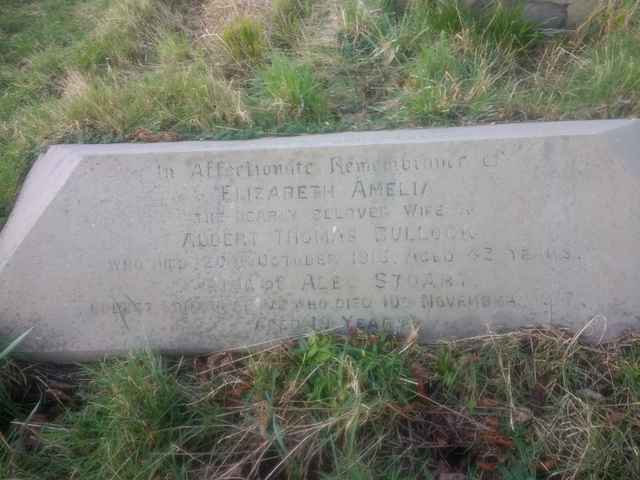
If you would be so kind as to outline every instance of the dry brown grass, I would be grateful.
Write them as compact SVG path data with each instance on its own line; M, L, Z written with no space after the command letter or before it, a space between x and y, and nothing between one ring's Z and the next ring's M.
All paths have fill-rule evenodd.
M201 23L202 35L207 36L220 35L222 28L234 20L241 17L252 17L263 21L267 19L271 12L272 0L206 0L202 2L201 11Z

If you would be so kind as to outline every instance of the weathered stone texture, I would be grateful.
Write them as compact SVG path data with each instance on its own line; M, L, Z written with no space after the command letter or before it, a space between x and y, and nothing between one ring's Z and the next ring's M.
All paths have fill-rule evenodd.
M640 121L615 120L353 133L233 142L194 142L163 144L54 146L34 165L9 222L0 235L0 334L16 334L35 327L23 348L41 356L64 360L90 358L146 346L177 352L197 352L262 342L315 330L359 328L405 331L419 323L424 340L486 333L489 329L512 328L527 325L562 325L579 329L595 317L599 320L586 332L595 339L611 337L640 324Z

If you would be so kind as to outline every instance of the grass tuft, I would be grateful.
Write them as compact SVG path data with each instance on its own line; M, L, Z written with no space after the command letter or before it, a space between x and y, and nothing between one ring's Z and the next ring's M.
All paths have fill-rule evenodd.
M72 135L78 138L91 138L97 135L107 138L126 139L141 127L155 131L194 132L211 132L221 128L246 124L249 120L242 98L226 81L218 79L213 71L204 65L195 64L185 68L169 68L156 72L152 72L133 81L129 81L125 78L91 78L77 82L76 94L68 95L52 108L51 115L60 119L58 124L62 129L54 133L60 137Z
M186 65L190 61L196 60L197 55L193 50L189 37L183 33L168 33L159 39L156 48L158 61L160 65L178 65L182 64Z
M188 407L190 397L179 383L175 371L169 368L164 360L152 353L142 353L125 359L102 363L89 371L90 383L86 386L84 395L90 399L78 411L68 411L64 421L66 428L60 429L52 425L44 429L42 436L43 447L53 464L41 464L43 478L93 478L97 480L119 478L184 478L185 470L182 464L195 432L208 438L211 433L204 433L207 427L197 409Z
M637 338L605 346L588 346L563 331L525 330L517 332L425 346L416 345L414 336L405 339L354 332L348 337L318 335L274 345L262 351L223 352L174 363L148 353L98 364L85 371L88 378L75 387L76 394L58 406L65 414L47 413L47 403L8 439L0 453L0 468L19 478L172 478L324 479L342 478L403 479L436 478L444 472L475 478L522 480L567 478L584 479L636 478L639 472L640 424L640 349ZM56 384L55 370L32 372L50 389Z
M292 121L316 122L325 119L327 115L327 100L323 86L316 79L311 67L293 60L283 55L278 54L273 57L270 64L259 72L255 88L256 92L256 97L266 111L279 124Z
M222 38L226 46L229 50L234 60L239 63L259 63L263 58L267 49L266 40L263 26L259 21L251 17L240 17L233 20L230 24L226 25L222 33Z
M574 59L563 82L558 85L558 97L562 111L578 111L583 118L606 118L620 116L640 114L640 53L638 46L640 39L638 35L616 33L605 42L597 46L582 57ZM584 98L589 98L590 107L584 106Z
M149 63L154 57L153 46L157 41L179 29L180 21L178 13L170 8L168 4L162 1L150 0L116 0L111 4L98 25L91 38L80 44L75 54L79 68L89 71L99 68L107 69L132 63Z
M488 114L495 104L497 87L501 76L494 61L486 48L476 47L471 54L461 55L454 41L443 33L438 40L418 56L411 67L407 93L403 98L403 102L411 117L422 123L451 123L463 118L474 118L479 119Z
M271 35L273 44L281 48L291 48L295 46L302 32L304 19L310 15L311 12L312 0L273 0L272 5L272 30Z
M524 18L524 6L506 7L502 2L497 2L496 6L483 14L477 27L480 38L484 41L507 50L514 50L517 52L525 52L530 49L539 45L543 38L543 35L536 24Z

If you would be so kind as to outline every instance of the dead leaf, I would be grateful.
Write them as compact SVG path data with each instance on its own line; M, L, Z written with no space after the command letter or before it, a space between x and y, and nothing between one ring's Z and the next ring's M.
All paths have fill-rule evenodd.
M485 471L495 471L497 468L498 464L496 463L487 463L479 462L475 464L482 470Z
M499 421L498 417L494 416L490 416L485 418L484 422L489 429L493 431L498 432L497 431L499 427Z
M237 400L241 398L245 393L251 389L251 387L248 383L244 382L236 382L233 386L229 393L229 397Z
M487 408L493 408L497 406L497 401L494 399L485 397L481 397L483 398L478 399L477 404L478 407Z
M209 370L211 375L219 374L220 372L232 370L233 368L234 360L233 355L229 352L222 352L218 353L215 353L208 355L206 361L208 370Z
M620 410L611 410L607 412L607 420L610 425L617 425L621 423L626 417L626 413L624 411Z
M513 440L509 437L497 431L488 431L482 433L482 436L486 442L490 445L500 448L509 449L513 448L514 444Z

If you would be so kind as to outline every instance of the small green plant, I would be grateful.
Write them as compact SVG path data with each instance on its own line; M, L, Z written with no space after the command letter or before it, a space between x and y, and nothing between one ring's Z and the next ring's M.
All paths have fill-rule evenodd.
M460 362L455 356L454 352L446 345L438 350L434 366L438 381L444 387L445 391L451 391L461 379L459 378L462 374Z
M620 402L640 402L640 345L632 345L621 352L619 360L619 368L616 374L616 379L621 388L621 395Z
M278 47L285 48L291 48L296 44L298 39L301 34L304 19L310 15L311 11L312 0L274 0L272 4L272 30L271 34L273 43Z
M266 39L263 26L259 21L251 17L239 17L225 27L222 33L222 39L236 62L245 62L256 63L261 61L267 49L266 43Z
M168 32L175 29L179 20L168 4L162 1L150 0L116 0L110 4L108 10L103 13L103 20L98 25L92 36L77 45L77 49L74 53L78 67L84 70L94 70L98 68L110 68L115 65L124 65L134 62L147 63L152 55L154 43Z
M573 59L563 79L556 87L557 100L564 111L580 111L580 106L585 98L598 105L608 105L606 109L592 110L593 114L582 114L596 117L622 116L640 112L640 53L637 35L622 33L614 33L609 39L586 53L579 59Z
M396 401L406 404L412 397L411 388L407 386L406 379L409 375L404 356L393 351L392 340L385 338L376 338L369 342L365 340L362 344L346 341L337 341L333 337L313 335L308 339L302 340L294 358L294 363L300 366L299 375L307 379L304 389L306 398L313 401L329 402L337 407L352 398L353 381L361 382L359 388L363 393L365 401Z
M481 117L493 104L500 74L495 72L494 64L486 50L480 45L470 54L461 55L454 42L446 34L441 34L440 38L429 47L424 49L412 65L409 92L404 98L405 106L413 117L424 122L448 123L462 116L472 116Z
M606 41L611 35L630 34L637 32L640 26L640 5L637 0L609 0L599 4L595 10L582 24L578 26L575 39L577 45L593 43L597 43L601 40Z
M380 26L380 21L378 15L374 14L363 2L356 0L346 0L342 8L342 27L338 33L338 41L343 55L350 59L358 56L363 57L369 56L374 53L384 34Z
M272 58L271 64L259 72L256 87L256 93L264 108L273 115L278 123L283 123L287 121L307 121L312 122L324 119L327 115L327 100L323 86L317 81L310 66L295 61L283 55L277 55Z
M194 59L194 51L191 43L188 37L182 33L168 32L158 40L156 48L158 59L161 65L169 66L170 65L174 66L181 63L186 63Z
M538 26L524 17L524 9L522 5L511 7L504 6L502 2L497 2L493 8L489 9L481 16L481 20L476 28L479 32L480 38L490 44L494 44L504 49L522 51L537 46L543 38Z
M407 14L418 18L423 27L428 29L433 33L438 34L441 32L450 33L457 33L474 21L474 17L471 11L460 2L447 0L414 0L412 7Z
M170 66L158 71L149 72L133 81L116 77L103 77L81 76L73 81L80 86L49 109L51 117L60 119L57 127L51 130L46 121L41 123L40 129L46 130L49 137L70 136L99 139L117 138L124 139L141 127L153 131L189 132L194 130L212 132L221 126L242 125L249 121L242 97L227 81L221 79L205 64L194 63L187 66ZM65 129L58 130L59 125Z
M203 422L203 417L198 415L199 408L187 408L190 398L178 381L177 372L168 367L165 360L153 353L145 352L123 359L102 363L88 371L91 381L85 393L91 399L80 410L68 412L64 422L70 427L64 430L52 429L43 433L44 451L56 460L57 471L44 466L48 478L61 478L74 475L98 480L118 478L179 478L183 470L182 463L191 457L180 454L196 444L200 435L209 440L216 429Z

